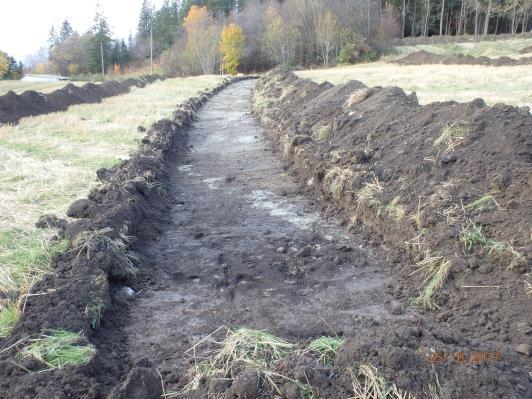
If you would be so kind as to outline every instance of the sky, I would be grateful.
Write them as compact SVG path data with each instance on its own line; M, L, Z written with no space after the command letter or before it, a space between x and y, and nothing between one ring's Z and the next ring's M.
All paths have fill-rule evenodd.
M101 5L103 11L109 22L114 37L127 39L129 33L135 34L142 0L13 0L0 0L0 51L6 52L17 59L24 61L25 57L38 51L40 47L46 46L48 35L52 25L58 30L63 20L68 19L74 30L83 33L91 27L93 20L97 2ZM152 4L159 8L165 0L151 0Z

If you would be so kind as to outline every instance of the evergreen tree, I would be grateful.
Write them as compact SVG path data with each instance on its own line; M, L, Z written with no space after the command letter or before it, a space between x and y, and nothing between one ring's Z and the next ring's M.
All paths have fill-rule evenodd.
M89 53L89 68L91 72L96 73L101 72L101 54L103 49L104 66L109 65L112 61L111 55L112 45L111 32L106 18L98 5L97 7L93 25L91 29L92 37Z
M169 0L165 0L160 10L156 12L156 16L153 22L153 37L155 52L159 53L163 50L170 48L176 39L178 26L177 23L177 10L176 5L171 3Z
M73 33L73 29L68 20L66 19L65 19L62 24L60 32L59 39L62 42L66 41Z
M55 31L55 29L53 25L50 30L49 35L47 42L48 42L49 50L51 50L59 43L59 39Z
M138 33L142 38L146 39L150 37L150 31L153 26L154 19L155 17L155 13L153 5L147 0L143 0L140 13L138 25Z

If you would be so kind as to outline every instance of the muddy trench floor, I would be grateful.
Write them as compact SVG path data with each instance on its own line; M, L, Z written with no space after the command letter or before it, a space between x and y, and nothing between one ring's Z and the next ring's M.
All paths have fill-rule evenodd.
M129 355L133 363L147 359L157 366L171 389L174 372L187 362L186 351L194 344L221 326L256 328L292 340L304 339L325 335L352 335L362 323L378 325L384 320L413 318L412 310L394 316L388 303L393 300L383 289L393 280L384 267L385 250L373 248L360 237L347 232L334 217L329 217L309 196L302 194L294 178L287 173L279 154L274 152L250 110L249 96L255 81L244 81L232 85L210 100L200 112L198 120L189 132L189 148L171 167L171 194L174 202L162 236L141 248L150 277L131 308L124 330L127 337Z

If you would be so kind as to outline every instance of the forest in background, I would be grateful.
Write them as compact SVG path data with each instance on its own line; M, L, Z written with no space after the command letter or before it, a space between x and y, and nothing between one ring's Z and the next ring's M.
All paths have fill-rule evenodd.
M48 47L31 57L27 70L36 73L54 73L82 78L86 75L102 73L102 59L105 72L118 74L132 71L152 58L158 59L164 73L175 75L191 75L241 71L246 72L264 70L278 64L307 66L370 61L389 50L395 39L410 36L517 33L530 31L532 27L532 0L166 0L158 10L147 0L143 0L137 30L126 39L114 39L109 24L101 9L97 7L92 28L84 33L76 32L66 19L60 27L52 27L48 40ZM22 66L6 54L0 53L0 78L21 78Z

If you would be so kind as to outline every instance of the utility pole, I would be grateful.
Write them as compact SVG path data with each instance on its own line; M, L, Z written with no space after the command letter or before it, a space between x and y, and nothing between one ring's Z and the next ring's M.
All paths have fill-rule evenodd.
M153 29L154 28L150 27L150 54L151 70L151 74L153 74Z
M102 80L105 80L105 74L104 63L103 46L103 42L101 42L101 58L102 76Z

